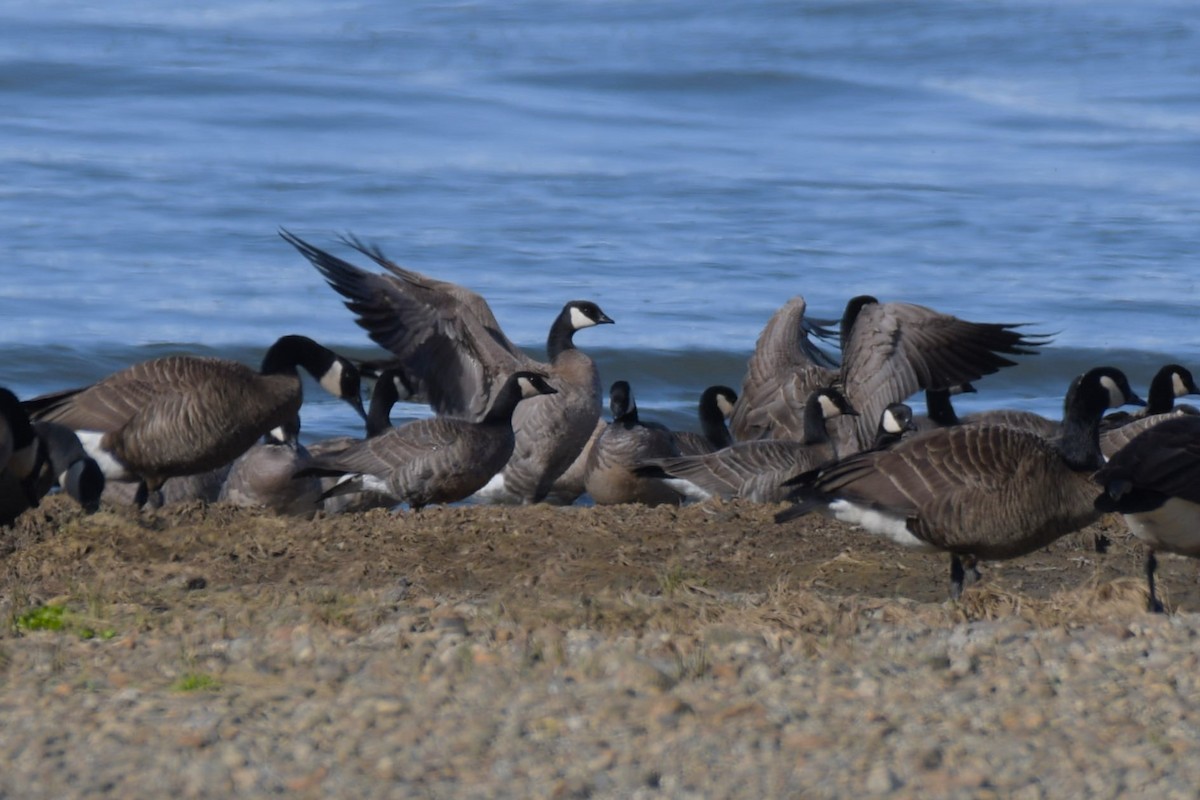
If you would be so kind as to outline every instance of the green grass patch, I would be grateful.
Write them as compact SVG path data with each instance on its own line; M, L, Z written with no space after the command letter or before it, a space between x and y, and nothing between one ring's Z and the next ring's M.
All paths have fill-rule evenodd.
M65 625L66 610L64 606L54 605L47 605L32 609L17 617L16 624L18 630L27 631L61 631Z
M52 631L66 631L74 633L83 639L99 638L106 641L114 638L117 634L116 630L109 628L99 630L81 622L78 617L62 605L44 605L29 610L15 618L14 623L17 632Z
M221 688L220 682L215 678L204 673L190 672L184 674L171 685L172 690L182 692L216 691Z

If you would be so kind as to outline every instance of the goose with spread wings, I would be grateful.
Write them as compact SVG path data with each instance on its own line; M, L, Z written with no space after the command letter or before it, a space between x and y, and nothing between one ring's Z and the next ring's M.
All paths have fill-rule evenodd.
M956 387L1015 364L1009 356L1033 354L1049 337L1019 332L1017 324L972 322L920 305L903 302L882 302L866 294L849 300L840 325L841 357L840 367L809 338L803 298L793 298L768 324L758 342L730 426L736 440L802 437L804 402L815 389L836 384L860 415L835 421L831 431L842 455L871 448L878 419L889 404L903 401L920 390Z
M517 439L511 457L501 473L495 494L512 502L540 502L582 449L595 429L601 413L601 383L595 362L574 345L575 331L613 322L594 301L576 300L566 303L551 326L547 341L548 363L534 361L506 337L485 299L467 288L405 269L386 258L380 250L349 237L343 241L386 271L372 272L358 267L283 230L280 235L304 255L339 295L374 341L394 354L396 363L413 382L415 392L438 413L474 421L483 420L508 377L519 370L544 374L558 392L532 398L518 406L512 420Z

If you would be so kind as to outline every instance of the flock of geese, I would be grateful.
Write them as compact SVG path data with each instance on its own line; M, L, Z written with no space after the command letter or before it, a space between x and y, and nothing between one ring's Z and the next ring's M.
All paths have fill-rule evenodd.
M803 297L792 298L768 321L749 360L741 390L712 386L699 398L700 433L673 431L639 418L631 385L619 380L609 386L611 422L602 417L602 387L597 366L574 342L577 331L614 322L593 301L568 301L549 329L545 362L533 359L507 339L485 300L471 290L397 266L378 249L348 236L342 242L378 269L363 269L288 232L280 231L337 293L387 358L357 364L303 335L283 336L268 349L258 370L227 359L175 355L141 362L90 385L23 400L0 388L0 524L8 524L56 486L91 511L104 499L152 506L195 497L307 514L406 504L411 508L462 501L571 504L586 493L596 503L676 504L716 497L793 503L775 516L781 524L815 510L905 545L950 554L951 595L957 598L978 562L1023 556L1114 511L1147 546L1146 573L1152 609L1161 610L1154 583L1157 550L1200 557L1200 412L1175 400L1200 391L1188 370L1174 363L1159 370L1143 402L1119 368L1099 365L1069 382L1061 421L1007 409L959 417L951 398L1049 342L1012 324L970 322L920 305L855 297L839 321L809 318ZM364 438L340 437L305 446L300 443L301 368L365 421ZM393 427L389 413L398 401L426 402L437 415ZM917 417L905 401L923 391L927 413ZM362 405L363 376L374 378L368 410ZM837 340L836 358L823 344ZM1137 411L1108 413L1127 404Z

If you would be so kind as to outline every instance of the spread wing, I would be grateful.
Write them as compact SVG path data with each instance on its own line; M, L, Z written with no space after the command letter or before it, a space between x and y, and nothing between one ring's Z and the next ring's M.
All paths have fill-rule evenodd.
M845 396L861 416L854 418L855 434L859 448L869 447L875 433L875 426L887 405L905 400L922 389L943 389L977 380L1016 363L1007 356L1035 354L1035 347L1046 342L1046 337L1025 335L1014 324L970 322L923 306L907 303L871 303L864 306L855 319L846 341L842 364L842 380Z
M415 391L425 397L436 412L479 421L487 411L495 394L510 373L519 369L537 369L537 365L504 335L484 298L468 289L407 270L387 260L380 251L350 238L347 243L385 269L386 273L372 273L355 266L283 230L280 235L309 260L344 301L373 340L396 355L397 364L415 383Z
M746 375L730 419L730 430L735 440L741 441L765 438L798 438L802 435L804 405L812 391L831 384L837 376L835 361L817 346L809 336L810 332L821 335L817 326L805 319L806 303L802 296L795 296L772 316L758 338L755 351L748 362Z

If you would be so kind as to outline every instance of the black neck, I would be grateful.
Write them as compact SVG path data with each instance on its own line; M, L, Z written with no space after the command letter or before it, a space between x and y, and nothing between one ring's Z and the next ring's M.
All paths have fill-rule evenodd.
M1167 413L1173 410L1176 398L1175 394L1174 375L1170 370L1163 370L1156 374L1149 388L1145 413L1147 415Z
M936 424L943 427L958 425L960 421L952 404L949 389L927 389L926 394L927 417Z
M553 361L561 352L575 348L573 337L575 329L571 319L571 308L564 308L551 327L547 341L547 351L549 359Z
M481 423L491 425L511 425L511 420L517 404L522 398L520 386L515 378L510 378L500 389L492 405Z
M730 446L733 442L726 423L725 417L717 403L715 397L704 397L701 402L699 409L699 415L703 436L718 449Z
M1078 380L1069 389L1065 403L1061 435L1055 444L1068 465L1077 470L1097 470L1103 465L1104 460L1099 443L1099 432L1100 420L1107 408L1107 404L1094 398L1091 393L1079 392Z
M326 372L335 360L334 353L308 337L297 335L288 335L280 338L270 347L263 359L261 370L262 374L296 373L297 367L302 367L319 380Z
M804 444L821 444L830 441L826 421L820 401L820 395L813 393L806 402L804 418Z
M399 397L394 378L385 372L377 381L373 390L369 406L366 423L366 432L369 439L392 427L390 416L391 411Z

